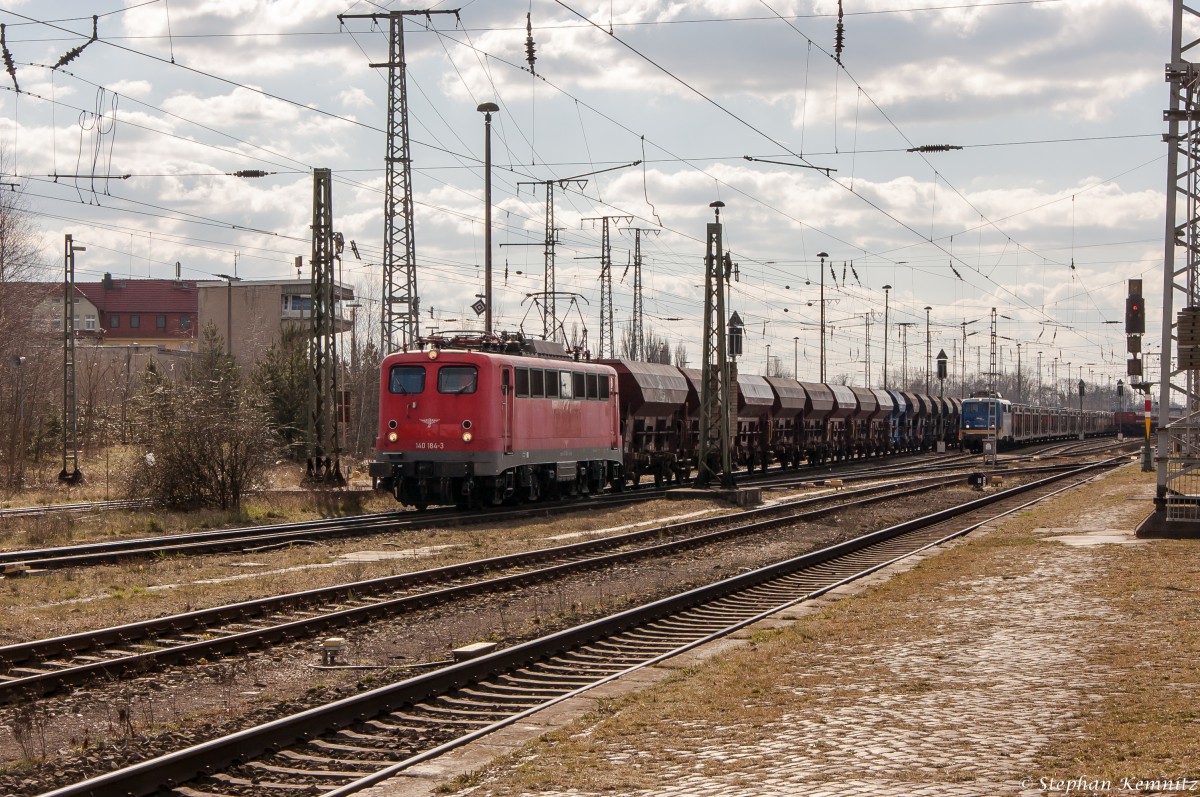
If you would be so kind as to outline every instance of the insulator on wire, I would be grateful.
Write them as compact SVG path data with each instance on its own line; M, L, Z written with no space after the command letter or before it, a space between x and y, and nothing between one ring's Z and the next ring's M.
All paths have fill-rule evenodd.
M957 271L951 261L950 266L950 267L955 276L960 280L962 280L961 274Z
M57 69L69 63L80 55L86 47L98 39L98 17L93 14L93 32L90 39L82 45L70 50L60 58L52 69Z
M841 57L844 46L844 31L842 2L839 0L838 5L838 19L835 34L835 60L841 66Z
M19 92L20 90L15 72L15 67L12 57L5 40L5 25L0 23L0 48L2 48L3 58L6 70L12 79L15 89Z
M525 44L527 60L531 74L535 74L534 64L536 60L534 40L532 36L531 19L531 14L527 12L527 36Z
M855 278L857 284L861 287L861 281L858 274L854 267L851 261L850 268L852 273Z
M844 261L843 267L842 282L842 286L845 287L847 270L847 265Z

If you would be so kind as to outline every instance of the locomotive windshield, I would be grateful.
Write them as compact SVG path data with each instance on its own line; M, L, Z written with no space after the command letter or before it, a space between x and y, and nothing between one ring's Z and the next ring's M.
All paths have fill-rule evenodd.
M1002 421L1003 405L998 402L990 400L969 400L963 402L961 412L962 427L966 429L981 429L994 428Z
M445 394L467 394L476 392L477 382L477 368L473 366L443 366L438 373L438 392Z
M424 366L402 365L392 366L389 378L389 391L394 394L418 394L423 392L425 383L425 370Z

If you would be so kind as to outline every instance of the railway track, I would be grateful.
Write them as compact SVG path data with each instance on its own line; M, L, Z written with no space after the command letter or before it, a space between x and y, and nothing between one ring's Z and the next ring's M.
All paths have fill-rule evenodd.
M26 699L94 681L162 667L241 653L314 635L335 628L368 622L434 605L507 590L640 559L666 556L740 535L762 532L765 525L812 520L832 512L922 493L965 481L965 474L924 477L774 504L733 516L713 516L560 546L205 609L109 628L0 647L0 704ZM752 517L758 525L745 524Z
M63 514L105 511L113 511L148 508L153 505L153 501L146 499L128 499L122 500L83 502L61 504L0 508L0 518L16 518L64 513Z
M1124 461L1124 457L1087 465L817 551L534 640L325 705L45 793L42 797L103 797L159 795L178 797L257 797L261 795L304 794L344 797L573 695L746 626L766 616L961 535L995 519L1089 480L1096 472Z
M283 524L202 531L34 549L0 551L0 569L32 568L49 569L88 566L140 558L155 558L244 551L291 544L316 542L339 538L424 529L433 526L467 525L480 523L481 514L476 511L438 509L419 513L406 511L378 513L348 518L334 518ZM648 501L662 496L663 492L647 485L638 489L577 500L538 504L521 507L500 507L486 515L490 520L500 516L512 520L541 516L550 511L588 511L601 502L606 508ZM866 478L871 474L888 475L888 468L876 466L861 474L855 474L853 468L819 469L823 475L836 477ZM796 481L796 474L810 471L774 471L765 476L746 477L745 484L766 484L774 480ZM902 466L902 470L891 469L891 473L914 472L919 466Z

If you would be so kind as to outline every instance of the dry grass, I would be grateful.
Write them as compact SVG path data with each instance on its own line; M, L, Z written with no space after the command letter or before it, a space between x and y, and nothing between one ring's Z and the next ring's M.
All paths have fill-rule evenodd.
M932 666L959 645L972 645L971 628L957 626L934 608L962 600L962 585L1021 578L1035 559L1057 545L1034 530L1080 524L1094 528L1132 528L1150 510L1146 487L1155 478L1133 467L1121 469L1087 490L1073 492L1008 519L997 531L946 551L852 600L837 602L781 631L759 633L750 647L673 676L656 687L600 706L596 713L530 745L492 767L446 785L444 792L470 788L473 794L501 796L575 790L585 793L627 793L675 782L681 772L716 777L732 787L746 775L737 756L696 754L718 745L722 751L754 750L755 743L798 716L819 722L832 709L847 708L884 691L916 698L934 688L930 680L915 676L896 682L885 656L898 645L927 645ZM1063 638L1062 645L1077 644L1080 673L1107 674L1104 700L1083 703L1073 724L1040 751L1034 776L1109 778L1195 777L1200 770L1200 711L1194 697L1200 678L1200 636L1194 632L1200 614L1197 542L1170 542L1092 549L1097 566L1084 580L1087 590L1111 609L1107 618L1071 616L1072 627L1092 628L1094 645ZM853 653L854 666L821 666ZM821 761L820 738L807 754ZM946 772L944 782L962 779L962 773ZM928 774L907 774L928 784Z
M1089 777L1118 781L1124 777L1200 778L1200 705L1195 698L1200 685L1200 564L1196 541L1165 540L1119 552L1104 552L1104 567L1092 580L1092 587L1120 612L1124 627L1104 637L1088 658L1089 666L1108 668L1119 674L1119 683L1106 692L1103 702L1086 708L1080 733L1055 739L1044 756L1048 773L1086 772Z

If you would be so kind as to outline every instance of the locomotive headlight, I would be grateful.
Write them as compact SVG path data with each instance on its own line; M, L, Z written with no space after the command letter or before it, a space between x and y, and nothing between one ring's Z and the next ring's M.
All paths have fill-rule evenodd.
M387 436L388 441L391 443L397 442L398 438L398 433L392 430Z
M431 360L436 360L439 355L439 351L436 349L431 349L428 353L428 358Z
M468 443L473 439L472 433L468 431L464 431L461 438L463 442Z

